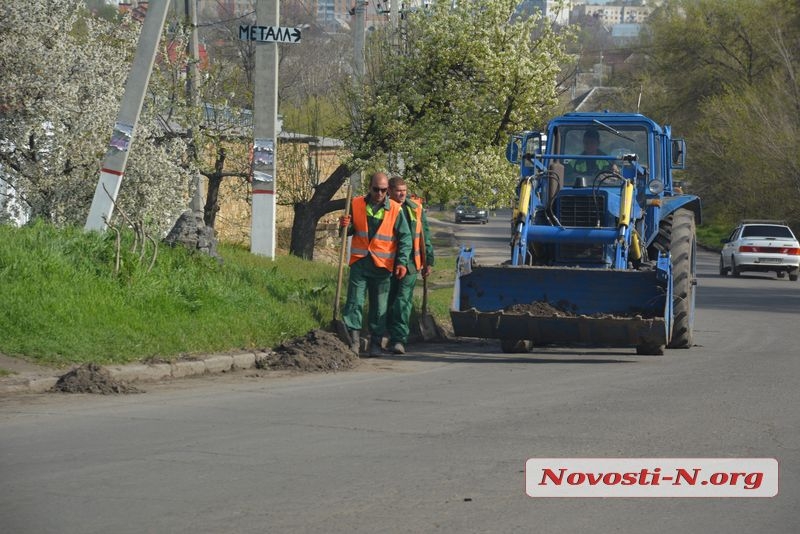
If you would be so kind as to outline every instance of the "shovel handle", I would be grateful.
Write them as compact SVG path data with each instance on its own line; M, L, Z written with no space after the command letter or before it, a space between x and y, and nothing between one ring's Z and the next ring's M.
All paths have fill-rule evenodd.
M338 320L342 281L343 281L343 272L347 243L347 228L342 228L342 239L338 269L338 273L333 310L333 320L336 321ZM346 190L346 197L345 218L349 216L350 214L352 187L350 179L349 178Z
M427 277L423 277L423 292L422 305L421 314L423 317L427 315L428 311L427 306L428 302L428 296Z
M423 276L423 295L421 311L421 316L423 317L427 315L428 295L427 276ZM420 242L420 251L422 263L422 266L423 272L427 266L426 247L424 232L424 228L421 233ZM422 221L419 222L422 224Z

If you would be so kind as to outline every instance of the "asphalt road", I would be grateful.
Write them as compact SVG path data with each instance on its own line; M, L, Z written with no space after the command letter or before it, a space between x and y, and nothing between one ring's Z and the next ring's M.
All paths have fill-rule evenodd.
M53 395L0 398L0 533L432 532L646 533L795 533L800 531L800 387L799 332L800 284L765 276L718 278L715 255L703 252L700 256L695 348L668 351L664 357L636 356L633 350L544 348L530 354L502 355L494 342L467 341L418 347L403 357L366 361L355 371L313 376L251 377L247 373L147 387L146 394L113 397ZM523 471L526 459L550 457L629 458L777 458L780 464L780 494L772 498L696 498L534 499L525 495Z
M447 223L455 238L456 243L460 246L472 247L475 251L475 259L479 264L488 265L500 264L510 258L510 226L511 210L503 209L490 216L488 224L472 223L473 222L459 224Z

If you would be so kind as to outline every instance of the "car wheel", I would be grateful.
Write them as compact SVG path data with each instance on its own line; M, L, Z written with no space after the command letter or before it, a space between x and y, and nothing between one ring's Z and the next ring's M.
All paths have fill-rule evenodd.
M720 256L719 265L719 275L723 277L727 275L727 270L724 266L723 256Z
M798 271L796 270L793 272L789 273L789 280L792 281L797 281L798 279Z
M733 275L733 276L738 277L741 275L741 270L736 266L734 257L732 255L731 260L731 271Z

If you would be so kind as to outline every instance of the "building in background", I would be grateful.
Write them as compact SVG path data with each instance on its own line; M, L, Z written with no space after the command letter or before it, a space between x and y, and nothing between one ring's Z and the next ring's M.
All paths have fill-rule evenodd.
M570 13L573 2L568 0L563 2L556 0L522 0L517 6L515 16L522 16L531 15L537 10L554 22L561 25L567 25L569 22Z

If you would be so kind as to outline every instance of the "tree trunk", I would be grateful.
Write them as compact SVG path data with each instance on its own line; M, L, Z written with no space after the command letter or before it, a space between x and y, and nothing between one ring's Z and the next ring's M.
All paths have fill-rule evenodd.
M208 186L206 202L204 209L204 224L213 230L216 216L220 208L218 202L219 190L223 177L223 172L226 156L226 152L224 148L219 148L217 155L214 172L208 175Z
M316 232L319 219L324 215L336 210L343 210L345 206L345 199L331 200L351 173L350 167L341 164L328 178L316 187L312 196L307 202L299 202L294 204L294 220L291 233L290 254L309 260L313 260Z

